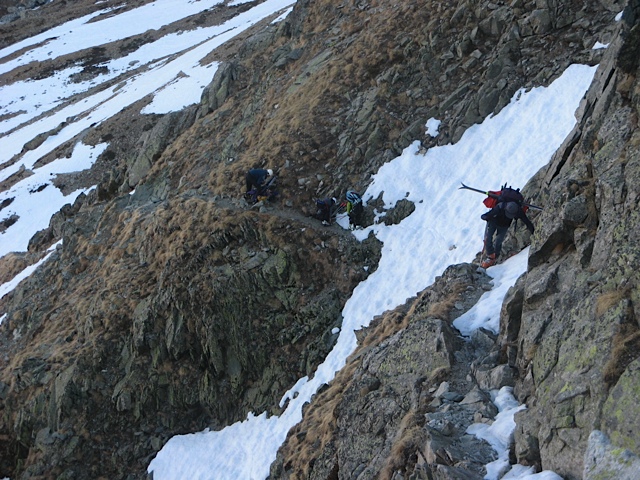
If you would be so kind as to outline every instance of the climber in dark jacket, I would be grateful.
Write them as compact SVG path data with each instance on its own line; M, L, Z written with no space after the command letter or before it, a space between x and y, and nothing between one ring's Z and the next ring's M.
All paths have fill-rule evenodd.
M486 257L480 266L487 268L495 264L497 258L500 254L503 242L509 227L514 219L521 219L532 234L534 231L534 227L521 206L515 202L501 202L480 217L487 222L484 241Z
M330 225L333 219L337 206L337 200L334 196L330 198L316 200L316 213L312 215L315 219L321 220L323 225Z
M273 169L250 169L246 175L246 193L255 188L260 191L261 187L265 184L267 178L273 175Z

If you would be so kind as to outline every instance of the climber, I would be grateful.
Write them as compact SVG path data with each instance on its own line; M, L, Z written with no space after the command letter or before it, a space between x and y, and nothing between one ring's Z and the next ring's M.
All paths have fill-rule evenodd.
M534 226L526 215L526 207L523 207L524 198L520 192L505 186L500 192L491 210L481 215L481 218L487 222L484 240L486 257L481 264L482 268L487 268L495 264L500 254L503 242L509 227L514 219L522 219L529 231L533 234L534 230ZM489 206L486 201L485 205Z
M247 193L254 188L256 189L258 194L259 194L263 186L265 185L267 178L273 176L273 169L252 169L247 172L246 177L246 191Z
M348 190L346 194L347 202L346 209L349 219L349 225L352 230L358 227L362 227L362 217L364 209L363 204L362 197L356 192L352 190Z
M337 208L337 199L334 197L316 200L316 213L312 215L315 219L321 220L323 225L330 225Z

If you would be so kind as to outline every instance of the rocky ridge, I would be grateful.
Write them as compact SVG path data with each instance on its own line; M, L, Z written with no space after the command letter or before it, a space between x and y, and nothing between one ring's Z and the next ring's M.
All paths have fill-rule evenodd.
M581 113L581 123L549 167L527 186L528 195L547 206L532 242L531 267L506 303L500 340L482 331L470 346L459 341L449 323L485 286L487 279L472 266L454 266L415 302L372 325L351 365L310 405L304 422L295 429L272 471L272 477L345 478L432 478L477 478L490 451L470 459L460 434L471 420L489 421L493 407L482 392L502 382L513 382L518 399L531 405L519 418L514 457L521 463L554 469L567 478L578 478L590 468L595 472L606 462L584 463L584 450L606 452L606 437L637 454L636 437L620 424L620 412L631 416L637 322L633 308L637 287L633 237L637 197L634 188L638 2L631 2L619 26L612 19L624 7L617 2L515 1L510 3L438 2L408 3L299 1L286 22L254 29L238 46L219 52L228 58L196 106L166 116L140 116L138 104L86 134L85 142L111 142L91 174L63 179L67 185L99 185L96 191L64 209L32 241L28 252L0 260L2 276L18 270L59 238L65 239L52 260L0 302L0 312L8 315L1 328L0 391L0 474L16 478L97 478L142 478L150 458L173 434L227 425L254 409L278 413L277 400L297 378L311 372L333 344L332 331L349 291L375 267L379 250L374 239L360 244L334 230L320 229L301 214L314 197L365 186L372 172L416 138L427 147L457 140L467 127L500 110L519 88L549 83L572 62L604 63ZM282 203L249 210L236 196L244 170L257 164L277 166L281 179ZM41 29L49 7L62 17L71 14L55 1L2 26L3 39ZM359 411L371 426L356 443L342 434ZM423 133L429 117L443 119L442 135L434 140ZM327 446L311 465L304 443ZM405 346L407 362L390 362ZM612 44L606 51L591 49L596 41ZM79 2L73 9L94 8ZM117 55L114 44L104 52Z

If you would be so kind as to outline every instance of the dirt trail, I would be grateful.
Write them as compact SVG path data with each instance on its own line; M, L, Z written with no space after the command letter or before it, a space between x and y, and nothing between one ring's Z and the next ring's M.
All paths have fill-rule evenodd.
M215 202L216 206L223 209L238 211L242 211L253 210L264 214L276 216L283 219L301 223L313 229L329 231L342 236L347 237L351 236L351 231L342 227L335 222L328 226L323 225L320 221L313 217L305 214L291 207L284 205L281 200L276 200L272 202L259 202L253 205L249 205L247 201L242 197L223 196L225 197L216 196L210 199ZM346 212L338 216L340 217L346 215Z

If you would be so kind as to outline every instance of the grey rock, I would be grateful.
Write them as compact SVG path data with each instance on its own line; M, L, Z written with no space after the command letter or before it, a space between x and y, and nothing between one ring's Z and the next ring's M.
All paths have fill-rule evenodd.
M128 185L132 188L136 186L140 181L149 171L154 162L158 159L164 150L178 135L181 132L193 123L196 111L192 108L170 113L163 116L152 129L145 133L140 140L141 145L134 155L131 156L129 162Z
M550 14L548 9L540 9L534 11L528 18L528 20L531 25L534 34L539 35L543 35L549 32L552 27L552 23Z
M458 393L454 392L444 392L440 397L445 400L452 402L461 402L465 397L462 395Z
M516 369L507 365L498 365L497 367L488 369L479 368L474 371L474 376L480 388L487 391L493 390L497 390L504 386L515 386L517 377Z
M483 475L465 469L460 467L454 467L445 465L437 464L435 467L433 474L433 478L439 480L481 480L485 477Z
M464 396L460 403L465 405L479 403L490 403L491 400L487 393L483 391L476 387Z
M564 221L569 227L576 227L580 225L585 221L589 214L586 197L582 196L577 196L572 199L565 205L563 213Z
M449 382L444 381L446 382L442 382L438 388L433 395L435 398L439 398L449 391Z
M640 477L640 457L628 450L619 448L612 444L608 437L602 432L598 430L593 430L589 436L587 449L585 450L583 480L596 480L604 478L613 478L621 480L634 480Z

